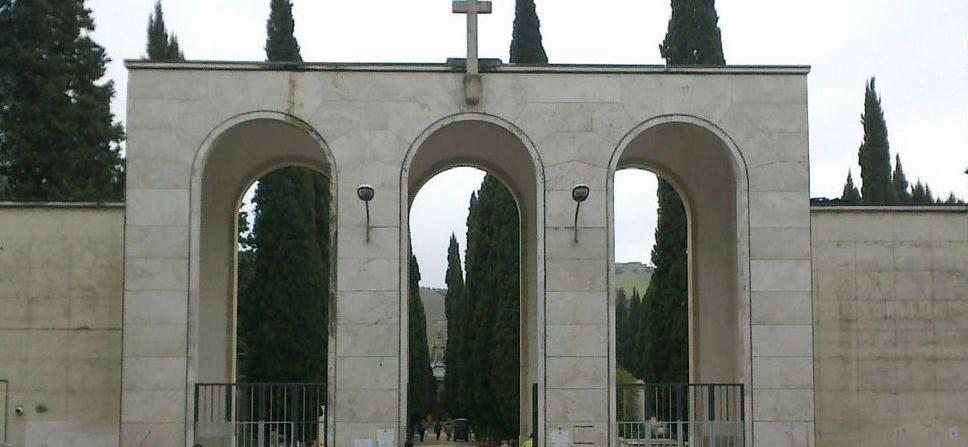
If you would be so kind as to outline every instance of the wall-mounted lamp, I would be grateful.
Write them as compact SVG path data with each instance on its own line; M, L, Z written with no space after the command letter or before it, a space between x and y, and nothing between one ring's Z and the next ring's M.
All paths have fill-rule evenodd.
M357 194L360 200L361 200L365 203L366 211L366 242L370 242L370 221L369 202L374 198L375 192L374 188L370 185L362 184L357 189Z
M576 207L574 223L574 242L578 243L578 217L581 203L587 199L590 193L590 188L585 184L578 184L573 187L572 192L572 198L576 203Z

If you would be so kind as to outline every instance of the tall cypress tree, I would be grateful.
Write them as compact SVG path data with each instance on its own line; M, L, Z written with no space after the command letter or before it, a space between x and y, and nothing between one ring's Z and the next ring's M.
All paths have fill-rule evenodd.
M846 181L842 194L841 199L844 203L849 204L860 204L862 199L860 193L858 189L855 185L852 178L852 173L848 170L848 175Z
M892 176L893 197L896 204L909 204L911 201L911 196L909 184L904 173L899 154L896 154L894 170Z
M452 234L449 243L447 256L448 264L445 277L447 288L445 299L445 315L447 319L447 340L445 360L445 371L444 398L446 406L451 414L457 414L458 371L460 360L457 345L461 337L462 326L458 320L461 310L464 285L464 278L457 238Z
M325 381L327 376L329 313L329 291L330 195L328 178L314 171L300 167L287 167L267 174L258 182L255 204L255 224L252 231L250 253L240 254L239 277L238 335L240 340L240 369L249 381ZM272 0L270 16L267 22L267 59L271 61L300 61L299 48L293 32L292 6L290 0ZM248 258L254 264L250 267L244 265ZM293 361L293 354L306 362Z
M535 4L533 0L517 0L516 4L510 52L510 62L525 64L545 64L549 61L542 44L542 38L540 30L540 21L537 15Z
M162 8L160 0L155 3L154 13L149 16L149 22L147 30L148 38L146 48L148 60L157 61L184 61L184 56L180 49L177 37L173 34L169 35L164 20Z
M658 218L655 235L656 240L651 259L655 267L649 287L642 300L639 354L636 359L640 376L650 381L682 382L688 380L688 267L687 244L688 224L683 204L677 192L667 181L660 179L658 183ZM714 0L671 0L671 13L666 36L660 46L660 52L668 65L724 65L725 61Z
M415 257L411 253L409 270L408 345L409 352L408 361L409 380L408 387L408 427L413 426L416 422L424 419L431 411L434 405L435 385L430 362L426 323L426 316L420 293L419 281L420 277L419 266Z
M6 198L26 200L119 200L123 195L123 163L119 148L124 136L122 125L115 121L110 109L110 102L115 93L112 81L101 83L108 59L103 48L90 38L95 26L89 9L85 8L83 0L40 0L18 1L0 0L0 179Z
M871 78L865 88L865 99L864 112L861 118L864 132L864 138L859 150L859 162L861 169L862 186L861 190L863 202L867 204L880 205L886 205L894 203L894 188L892 183L888 137L888 133L880 98L876 90L875 79Z

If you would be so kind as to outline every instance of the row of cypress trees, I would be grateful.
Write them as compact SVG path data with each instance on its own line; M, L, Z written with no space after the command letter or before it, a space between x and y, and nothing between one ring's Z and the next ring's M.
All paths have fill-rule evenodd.
M891 166L887 124L885 119L880 97L877 92L875 79L871 78L865 86L864 112L861 117L863 132L863 140L858 151L858 158L861 171L862 187L858 189L849 170L840 201L845 204L882 205L908 205L959 204L964 202L951 193L946 200L936 198L928 185L919 179L914 185L910 185L903 170L899 154L895 154L893 172Z
M471 418L479 433L503 439L516 437L519 431L520 337L520 221L516 204L509 190L495 177L486 175L478 191L471 195L467 222L466 281L460 281L460 260L456 239L452 237L448 251L447 294L445 298L445 310L448 315L448 348L446 359L445 405L451 415Z

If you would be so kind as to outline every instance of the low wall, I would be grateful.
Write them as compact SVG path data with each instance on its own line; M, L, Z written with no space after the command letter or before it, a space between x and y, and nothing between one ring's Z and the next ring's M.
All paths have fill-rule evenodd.
M0 380L9 380L9 405L6 410L7 442L15 446L39 446L109 447L119 445L123 246L124 208L119 205L87 204L21 204L0 202ZM22 415L15 414L17 405L25 408Z
M814 320L817 445L821 447L860 446L964 446L968 440L968 207L894 207L872 208L816 207L812 209L812 256Z

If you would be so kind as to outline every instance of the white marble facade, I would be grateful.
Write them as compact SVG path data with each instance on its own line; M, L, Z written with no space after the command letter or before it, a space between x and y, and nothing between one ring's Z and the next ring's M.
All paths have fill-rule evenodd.
M687 69L594 66L498 67L483 73L483 100L474 108L464 104L462 74L445 65L304 65L290 72L259 63L129 63L128 125L121 435L122 447L190 445L193 383L214 378L231 380L231 291L229 247L234 236L231 209L247 183L270 169L290 163L315 167L329 174L334 188L335 298L331 331L329 445L352 447L354 439L375 438L378 429L403 430L406 376L405 327L405 301L406 208L424 143L453 125L470 124L450 145L478 145L508 137L519 152L477 151L471 157L437 151L419 175L466 162L494 168L511 183L521 181L517 194L533 211L526 244L525 290L530 303L521 316L533 329L527 350L528 379L540 384L539 415L543 433L563 426L593 445L615 445L614 324L609 292L613 272L612 173L622 166L649 167L683 190L693 218L693 362L697 379L719 378L746 385L748 446L813 446L814 417L809 198L806 67L747 67ZM593 194L580 210L580 243L570 241L574 206L569 192L576 183L588 183ZM371 242L363 242L364 213L355 191L359 184L373 184L377 194L371 205ZM159 314L158 322L140 318L150 310Z

